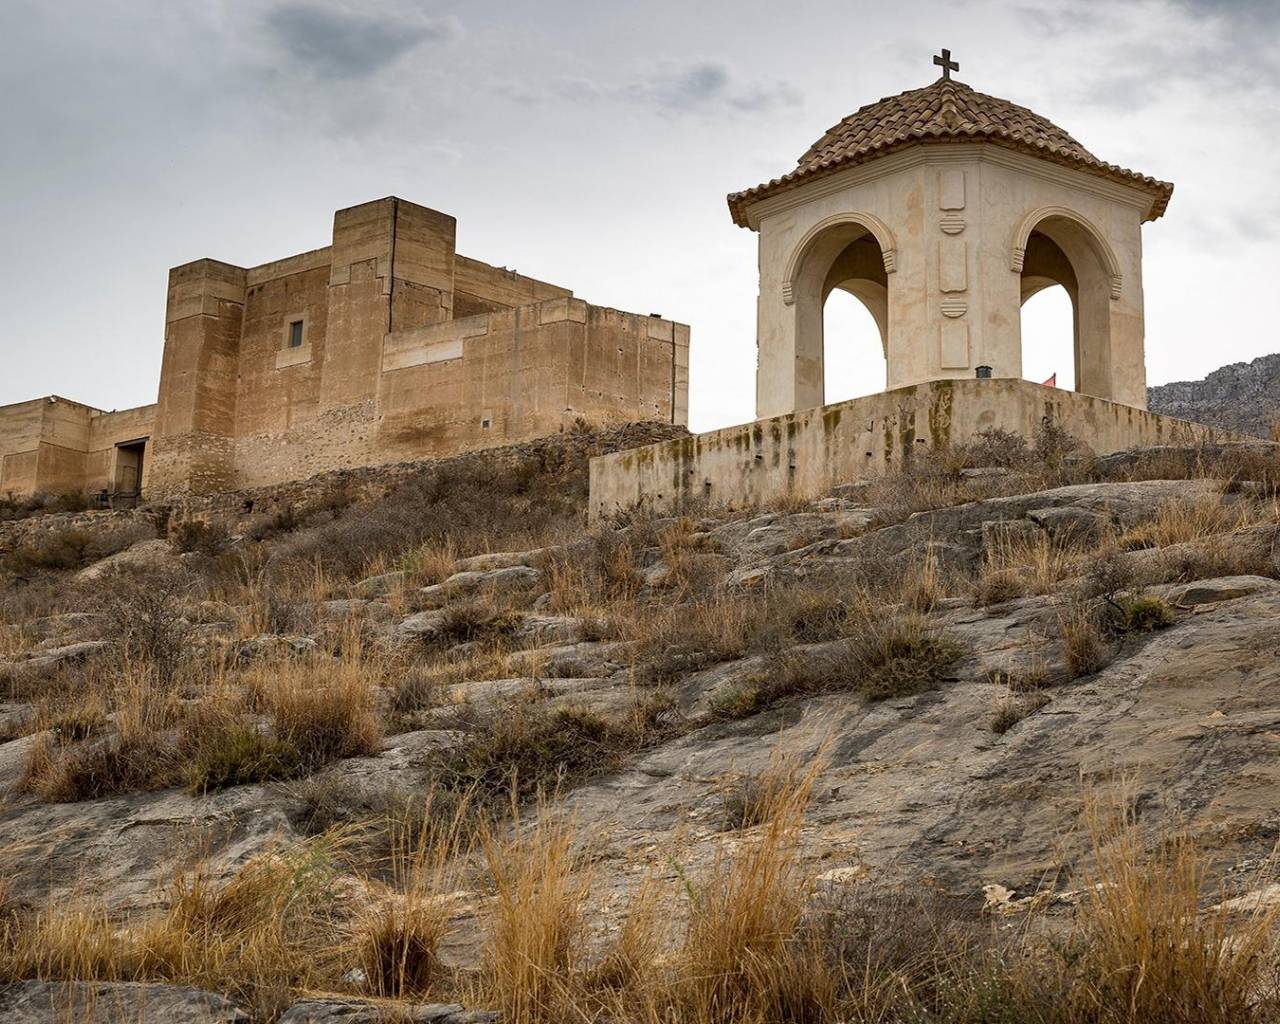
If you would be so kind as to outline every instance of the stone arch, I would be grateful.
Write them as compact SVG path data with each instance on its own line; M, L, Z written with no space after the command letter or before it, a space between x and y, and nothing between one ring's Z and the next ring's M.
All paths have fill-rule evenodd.
M1109 292L1111 299L1118 300L1122 294L1123 277L1117 257L1101 231L1090 221L1075 211L1063 206L1045 206L1030 212L1023 218L1016 231L1011 252L1011 269L1015 272L1022 273L1027 246L1032 233L1040 223L1049 220L1057 220L1067 222L1075 226L1089 238L1099 258L1104 262L1109 279Z
M812 246L823 236L843 225L860 227L874 238L880 249L885 275L895 273L897 248L895 239L891 230L883 221L871 214L849 212L829 216L811 227L794 249L785 269L782 287L782 296L784 304L791 305L794 301L795 279Z
M1112 360L1112 303L1121 295L1122 279L1116 254L1096 226L1073 210L1059 206L1038 208L1023 218L1015 235L1010 267L1020 275L1020 305L1047 286L1061 285L1070 297L1073 315L1072 329L1076 391L1098 397L1111 399L1115 390ZM1021 328L1019 324L1019 363L1021 359Z
M824 313L827 298L837 289L855 296L870 313L878 329L886 366L889 356L890 328L890 279L895 268L896 250L892 249L893 235L883 223L872 216L848 213L827 218L810 229L796 247L787 268L783 297L792 310L796 343L796 383L797 409L821 405L825 399Z

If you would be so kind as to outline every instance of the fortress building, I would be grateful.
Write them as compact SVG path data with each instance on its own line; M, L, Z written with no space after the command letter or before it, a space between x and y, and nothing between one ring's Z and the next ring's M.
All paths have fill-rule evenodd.
M1054 421L1099 452L1204 437L1209 428L1146 413L1141 226L1164 215L1174 186L1100 160L1064 130L1024 107L977 91L950 76L958 67L946 50L934 60L944 71L934 83L864 106L824 133L788 173L727 198L733 222L759 233L756 422L592 460L592 514L643 503L674 509L693 499L745 505L787 496L810 497L903 463L917 447L941 447L993 427L1029 436L1042 421ZM886 391L824 407L823 304L837 288L861 299L878 325L887 367ZM1073 303L1075 391L1067 391L1022 380L1021 305L1038 290L1060 283Z
M331 245L248 269L206 258L170 270L160 385L157 404L111 413L53 396L0 408L0 494L79 491L110 494L115 502L277 483L327 470L448 454L556 433L581 418L597 425L641 420L686 423L689 329L668 320L591 306L568 290L457 254L454 217L399 199L387 198L336 212Z

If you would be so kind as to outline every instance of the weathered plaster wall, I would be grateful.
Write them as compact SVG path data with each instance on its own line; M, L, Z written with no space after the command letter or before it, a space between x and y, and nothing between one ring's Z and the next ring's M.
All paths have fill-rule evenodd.
M816 497L839 484L869 478L903 464L916 449L962 442L982 430L999 427L1029 436L1046 417L1087 442L1098 455L1138 446L1240 438L1227 432L1154 414L1136 408L1023 381L994 379L931 382L592 459L590 470L590 514L594 519L644 503L658 510L674 510L700 500L739 508L786 497Z

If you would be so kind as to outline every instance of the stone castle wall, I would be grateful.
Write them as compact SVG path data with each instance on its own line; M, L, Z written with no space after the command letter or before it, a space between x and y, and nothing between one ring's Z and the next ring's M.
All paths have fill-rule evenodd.
M581 418L598 425L651 419L681 425L687 420L688 327L665 320L590 306L567 289L458 255L453 217L391 197L336 212L331 245L250 269L203 258L170 271L160 389L156 405L109 414L73 402L42 400L0 408L0 493L115 489L127 460L117 446L143 437L142 484L149 497L217 492L302 478L335 468L385 463L487 448L558 432ZM301 323L301 345L290 345L290 324Z

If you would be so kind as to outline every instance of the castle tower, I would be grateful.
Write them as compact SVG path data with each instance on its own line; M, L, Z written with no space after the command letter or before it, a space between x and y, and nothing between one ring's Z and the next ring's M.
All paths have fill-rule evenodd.
M823 306L832 289L843 289L864 302L879 327L886 360L887 389L990 372L996 379L1022 377L1020 307L1031 295L1052 284L1062 284L1073 302L1077 391L1145 410L1141 224L1163 215L1174 186L1099 160L1066 132L1026 108L980 93L949 76L957 66L943 50L943 76L930 85L865 105L829 130L781 177L727 198L734 222L759 232L757 416L762 419L824 404Z

